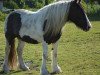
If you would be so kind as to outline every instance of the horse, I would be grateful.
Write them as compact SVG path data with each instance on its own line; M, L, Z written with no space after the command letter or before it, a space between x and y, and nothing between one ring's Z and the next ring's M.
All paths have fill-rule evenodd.
M18 56L19 68L23 70L30 70L28 66L26 66L23 60L22 53L23 53L23 49L25 44L25 42L32 44L36 44L41 43L43 48L42 58L42 62L40 72L41 75L48 75L50 74L47 69L46 66L48 51L48 45L51 44L52 44L52 64L51 62L52 73L59 73L63 71L61 69L57 62L57 54L58 42L62 34L62 28L65 26L66 22L70 21L74 23L76 26L77 27L86 32L90 30L91 26L92 27L90 22L81 4L81 0L75 0L71 1L61 1L55 2L45 6L38 10L34 12L33 11L29 11L24 9L19 9L15 10L12 12L6 17L4 30L5 32L6 44L5 51L5 55L3 67L3 71L6 73L11 72L9 71L17 66L16 60L17 62L17 59L15 47L15 38L19 39L18 40L17 54Z

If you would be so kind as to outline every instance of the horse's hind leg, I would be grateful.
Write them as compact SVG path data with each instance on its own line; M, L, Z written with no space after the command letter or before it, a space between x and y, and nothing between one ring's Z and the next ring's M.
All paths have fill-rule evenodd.
M8 61L8 57L10 52L10 46L8 40L6 40L6 44L5 51L5 55L3 67L3 71L6 73L10 72L9 71Z
M53 46L52 49L52 65L51 63L52 69L52 73L58 73L62 72L60 67L58 66L57 61L57 51L58 43L57 42L51 45Z
M19 65L20 69L25 70L29 70L29 69L25 64L23 61L22 55L24 46L25 44L25 42L20 40L19 38L18 41L18 45L17 49L18 57Z
M11 69L15 69L17 66L17 61L16 63L17 60L15 48L15 40L10 34L8 38L8 36L6 33L6 42L5 53L5 57L4 61L3 70L5 73L9 72L10 67Z

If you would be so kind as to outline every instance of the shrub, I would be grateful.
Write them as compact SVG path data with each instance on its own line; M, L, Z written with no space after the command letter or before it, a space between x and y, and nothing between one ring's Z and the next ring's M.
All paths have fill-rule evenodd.
M0 11L0 21L4 21L7 14L4 13Z
M37 2L36 5L37 10L38 9L44 6L44 4Z
M83 1L82 0L82 5L86 12L87 7L86 3Z
M18 9L19 8L17 4L13 1L9 1L7 2L6 3L5 1L4 6L10 9Z

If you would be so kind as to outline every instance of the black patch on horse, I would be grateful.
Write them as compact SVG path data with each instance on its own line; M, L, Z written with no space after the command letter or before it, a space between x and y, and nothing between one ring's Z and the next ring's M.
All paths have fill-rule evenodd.
M46 43L51 44L51 43L55 43L60 39L62 32L61 34L61 30L59 33L55 34L53 34L52 30L48 32L43 35L44 39L45 42L46 40ZM47 21L48 20L45 20L43 26L43 31L45 31L45 28L47 24L46 25Z
M43 26L43 31L45 31L45 27L46 27L47 20L45 20Z
M46 43L51 44L52 43L56 43L60 38L62 33L60 31L58 34L54 35L53 36L52 31L46 34L44 34L44 41L45 39Z
M5 36L9 42L9 44L11 40L18 36L19 36L19 31L21 27L22 23L21 22L21 18L19 13L14 12L12 13L8 16L7 25L7 29L6 27L7 30L5 34Z
M20 39L28 43L34 44L38 44L39 42L38 41L33 39L26 35L21 38Z

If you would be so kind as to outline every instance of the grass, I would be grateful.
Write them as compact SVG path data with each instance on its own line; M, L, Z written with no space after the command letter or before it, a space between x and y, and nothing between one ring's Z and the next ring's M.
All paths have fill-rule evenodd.
M76 28L74 24L70 23L69 23L64 27L62 36L59 42L58 55L58 62L60 66L61 67L63 72L59 74L55 74L58 75L100 75L100 21L92 21L93 28L88 32L84 32L77 28ZM0 21L0 75L38 75L40 74L39 71L41 64L42 51L42 47L41 44L36 45L26 44L25 48L24 49L23 57L26 64L30 62L31 64L29 65L31 69L30 71L23 71L19 69L15 71L11 71L10 73L6 74L2 73L2 66L4 58L4 55L5 41L3 29L4 29L4 23ZM50 68L50 64L51 60L50 58L51 44L49 47L49 56L47 64L49 71L51 71Z

